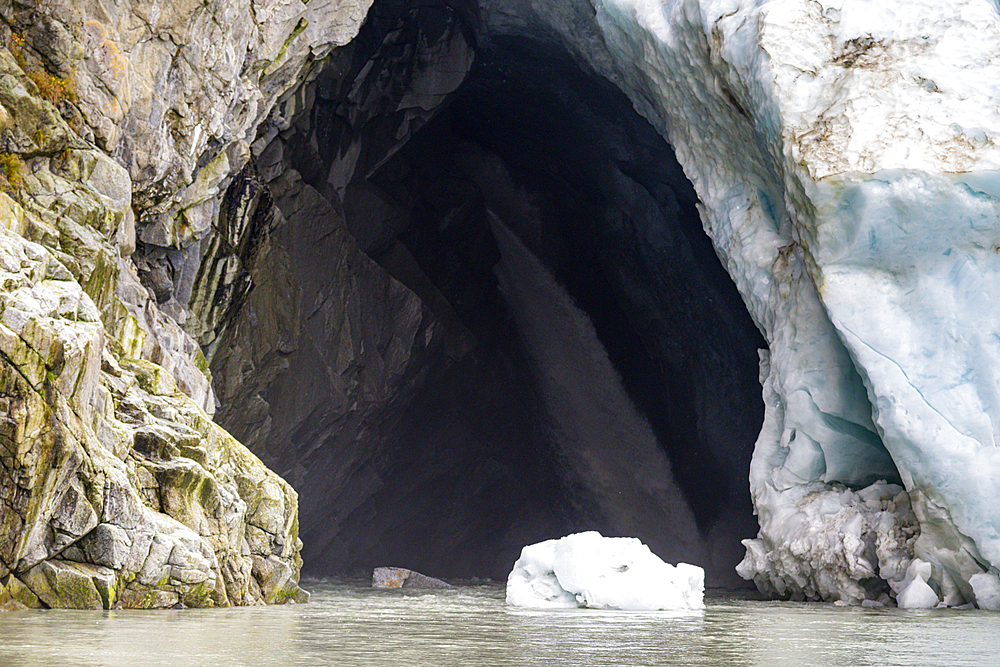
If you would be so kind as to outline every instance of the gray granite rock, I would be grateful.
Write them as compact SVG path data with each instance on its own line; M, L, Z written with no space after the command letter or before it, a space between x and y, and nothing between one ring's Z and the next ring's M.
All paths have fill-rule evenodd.
M390 588L450 589L455 587L446 582L405 568L389 567L378 567L373 570L372 588Z
M6 48L0 48L0 151L5 152L4 187L0 195L0 408L5 416L0 439L0 604L63 607L147 607L255 604L305 598L297 583L300 566L296 492L210 419L216 403L207 364L198 344L180 327L184 308L165 313L142 283L131 253L135 250L137 214L141 238L148 242L156 221L164 222L163 245L178 245L209 230L219 188L248 156L245 140L310 58L351 36L367 6L317 1L307 8L276 2L256 6L267 28L251 20L249 2L175 3L155 17L131 2L85 3L54 1L42 17L28 5L2 6ZM170 306L177 276L162 270L151 280ZM281 59L288 69L264 73L287 41ZM301 19L313 27L297 41L291 36ZM166 263L194 269L176 253L164 255ZM48 82L63 91L59 100L39 85Z

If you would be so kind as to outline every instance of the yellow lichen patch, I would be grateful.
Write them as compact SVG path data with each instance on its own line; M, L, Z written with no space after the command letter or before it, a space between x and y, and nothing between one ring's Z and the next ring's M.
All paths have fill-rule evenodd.
M13 33L7 45L8 49L22 70L36 85L40 96L55 104L65 100L76 103L77 99L77 93L73 71L66 77L61 77L51 74L42 67L29 61L25 49L25 41L22 35Z
M24 163L20 156L15 153L5 153L0 153L0 169L2 169L3 182L0 182L0 185L6 193L13 194L23 185Z

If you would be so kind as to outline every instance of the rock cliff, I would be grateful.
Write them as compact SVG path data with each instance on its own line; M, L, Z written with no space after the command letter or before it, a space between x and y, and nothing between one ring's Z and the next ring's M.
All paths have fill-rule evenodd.
M522 544L585 528L637 535L672 560L695 552L716 563L708 575L731 579L737 537L753 534L742 477L759 423L755 351L762 343L698 224L694 195L663 138L579 56L580 46L556 36L534 15L466 2L313 2L232 2L170 6L53 2L3 5L9 90L6 142L10 242L52 255L8 290L11 299L55 288L57 274L82 305L70 328L47 297L8 308L35 318L11 329L39 355L33 371L17 349L4 358L54 415L64 394L69 412L57 437L80 443L68 461L45 464L43 448L18 428L4 484L11 496L5 569L9 590L42 590L39 573L56 568L110 590L101 604L240 603L294 598L299 562L295 493L246 454L213 419L296 487L302 498L302 530L315 571L360 571L389 560L456 576L505 575ZM164 579L139 534L167 539L182 527L199 572L198 600L186 580ZM100 492L110 474L132 506L118 523ZM628 464L617 462L615 442L642 441ZM96 535L117 545L114 558L94 555ZM31 340L41 318L56 319L43 342ZM575 159L578 171L568 182L550 177ZM559 76L537 72L539 57L549 59ZM46 395L48 381L74 388ZM588 225L579 235L567 224L575 218ZM678 255L669 269L659 259L665 252ZM691 303L709 315L691 320ZM63 604L51 591L41 603Z
M209 368L198 345L182 328L186 310L175 301L157 299L161 261L183 267L185 241L202 236L219 210L219 192L248 158L250 141L276 101L304 76L311 62L353 37L368 7L363 3L172 3L168 4L48 2L0 3L0 76L2 192L0 367L4 420L0 461L0 593L10 605L109 608L254 604L306 599L297 584L300 565L296 492L210 419L216 407ZM154 243L180 252L133 256L137 244Z

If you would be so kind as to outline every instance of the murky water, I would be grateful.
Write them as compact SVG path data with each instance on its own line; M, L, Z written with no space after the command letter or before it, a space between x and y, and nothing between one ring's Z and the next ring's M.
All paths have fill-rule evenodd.
M615 612L580 610L541 612L506 607L502 584L467 586L447 591L375 591L359 583L307 583L314 596L308 605L232 609L93 612L51 610L0 614L0 665L148 666L317 665L367 666L372 665L495 667L511 665L602 666L676 665L747 666L911 665L917 666L1000 665L1000 614L971 610L910 612L894 609L845 608L828 605L763 602L709 594L706 611L692 614Z

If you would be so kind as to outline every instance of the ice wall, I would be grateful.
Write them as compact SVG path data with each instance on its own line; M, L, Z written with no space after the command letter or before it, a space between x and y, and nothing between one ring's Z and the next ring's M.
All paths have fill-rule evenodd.
M949 604L975 600L971 577L986 591L1000 567L999 428L1000 308L997 303L1000 250L997 92L1000 87L1000 17L991 0L593 0L597 19L636 105L668 136L703 202L703 223L770 346L761 361L767 417L753 457L750 483L762 530L739 570L765 590L795 596L856 600L885 592L869 580L878 575L898 594L912 554L932 564L928 585ZM901 483L909 494L900 495L878 480Z

